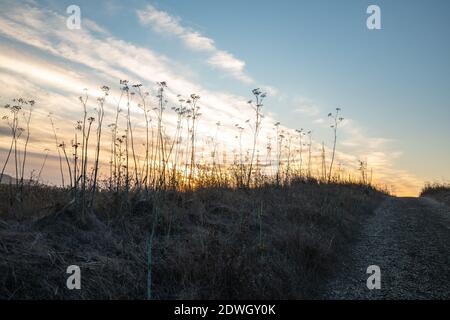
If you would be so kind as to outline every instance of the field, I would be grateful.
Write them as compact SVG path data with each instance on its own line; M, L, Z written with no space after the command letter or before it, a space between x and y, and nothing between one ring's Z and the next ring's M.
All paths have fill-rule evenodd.
M336 262L346 256L349 245L358 233L361 226L386 195L366 185L323 183L311 179L293 181L290 185L280 186L270 184L253 189L209 188L183 192L178 191L150 192L145 198L139 193L130 192L126 209L120 207L117 194L110 192L99 192L94 212L84 217L66 205L70 200L69 192L60 188L41 186L27 186L22 202L14 201L13 186L1 185L0 248L0 299L240 299L295 299L314 298L328 277L332 275ZM82 290L67 290L66 285L68 265L78 265L81 270Z

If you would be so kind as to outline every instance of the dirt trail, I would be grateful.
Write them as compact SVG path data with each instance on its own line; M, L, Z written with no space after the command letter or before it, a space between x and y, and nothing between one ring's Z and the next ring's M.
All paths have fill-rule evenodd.
M323 298L328 299L450 299L450 208L431 199L425 198L388 198L366 223L358 240L351 249L350 257L341 263L338 267L337 277L330 282L324 291ZM378 265L381 270L381 289L368 290L366 283L369 276L366 272L369 265Z

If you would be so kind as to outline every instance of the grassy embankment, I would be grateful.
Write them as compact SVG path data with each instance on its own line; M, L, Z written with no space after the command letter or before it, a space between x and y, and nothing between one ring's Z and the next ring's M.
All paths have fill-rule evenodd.
M357 234L361 224L373 211L385 195L368 186L353 184L318 183L314 180L293 182L288 186L269 185L253 189L210 188L187 192L164 192L141 200L130 192L128 209L120 208L114 193L100 191L95 209L96 219L81 220L78 213L64 206L71 199L65 190L42 186L29 187L24 193L24 199L18 204L13 200L14 194L7 185L0 186L0 299L93 299L144 299L148 297L149 270L151 270L151 294L153 299L183 298L196 299L237 298L262 299L313 298L316 290L333 271L335 261L346 254L347 246ZM82 275L82 289L70 291L66 287L66 268L73 264L80 266ZM153 229L154 233L150 260L148 241Z
M427 184L423 189L421 192L420 196L423 197L429 197L446 204L450 206L450 184L443 184L435 183L433 184Z

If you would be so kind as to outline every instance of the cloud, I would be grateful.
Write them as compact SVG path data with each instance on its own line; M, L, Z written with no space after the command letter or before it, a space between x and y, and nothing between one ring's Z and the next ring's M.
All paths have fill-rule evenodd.
M218 51L208 59L208 63L213 66L223 70L229 73L236 78L246 83L252 83L253 81L249 76L245 74L244 70L245 66L245 62L234 58L231 54L223 51Z
M299 97L295 99L294 103L296 106L294 110L294 112L303 114L304 115L311 117L318 116L321 112L318 106L312 101L308 99L304 98L299 98Z
M318 119L314 119L313 122L313 123L318 124L323 124L325 123L325 119L323 118L316 118Z
M83 27L85 27L94 32L96 32L105 35L109 35L109 33L107 30L100 26L95 22L89 19L85 18L84 18L82 23L83 25Z
M179 36L182 36L186 32L184 28L180 25L179 20L181 19L174 17L170 16L169 14L163 11L160 11L151 5L147 5L145 9L136 11L141 23L146 24L150 24L155 31L162 33L167 33Z
M206 62L214 67L224 71L239 80L251 84L253 80L245 71L245 62L234 57L231 53L217 49L214 40L203 35L199 32L187 27L182 26L180 18L172 16L166 12L157 9L151 5L147 5L143 10L137 10L137 15L141 24L150 26L156 32L170 35L178 37L184 44L188 48L195 51L202 51L206 52L211 56Z
M276 87L268 85L262 85L262 87L263 91L267 93L270 96L278 96L280 92L279 91Z
M214 42L212 39L203 36L197 32L187 32L181 36L186 45L191 49L194 50L215 51Z

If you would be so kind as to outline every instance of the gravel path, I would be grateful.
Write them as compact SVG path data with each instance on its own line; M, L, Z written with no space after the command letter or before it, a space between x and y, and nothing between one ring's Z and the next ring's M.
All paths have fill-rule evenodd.
M327 285L323 299L450 299L450 208L431 199L423 198L388 198L366 223L358 240L353 246L349 258L338 266L338 275ZM366 283L369 276L366 272L369 265L376 265L380 267L381 273L381 289L368 290Z

